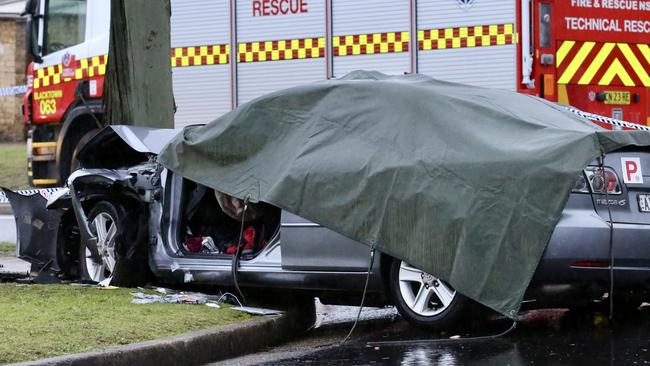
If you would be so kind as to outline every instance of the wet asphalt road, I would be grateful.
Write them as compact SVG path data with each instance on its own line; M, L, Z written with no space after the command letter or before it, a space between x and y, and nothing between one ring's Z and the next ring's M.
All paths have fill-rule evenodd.
M501 337L491 338L491 336L506 331L512 324L510 320L495 318L480 324L473 324L468 328L456 334L427 334L418 331L399 319L394 321L384 318L374 325L372 321L366 322L345 345L338 345L349 329L349 323L342 323L332 328L316 329L301 340L259 354L228 361L224 364L237 365L475 365L650 365L650 307L644 307L639 311L624 315L617 315L612 322L603 313L585 312L570 312L566 310L550 310L532 311L524 313L514 330ZM460 339L449 339L459 335Z

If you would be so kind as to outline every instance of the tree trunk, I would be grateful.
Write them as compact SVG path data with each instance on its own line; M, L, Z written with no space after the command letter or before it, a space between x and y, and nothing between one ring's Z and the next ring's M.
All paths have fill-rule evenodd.
M172 88L170 53L170 19L171 9L170 0L111 0L111 13L109 51L104 89L104 104L107 123L113 125L120 124L167 128L173 128L174 102Z

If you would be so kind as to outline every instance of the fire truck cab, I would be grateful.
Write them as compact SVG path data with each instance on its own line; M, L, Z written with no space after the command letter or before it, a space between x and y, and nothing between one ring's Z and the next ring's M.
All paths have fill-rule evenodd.
M650 123L650 0L378 0L221 0L208 2L197 0L172 0L170 63L172 67L174 96L177 106L175 121L177 127L206 122L262 94L303 83L342 76L355 69L377 70L388 74L423 73L439 79L487 87L515 90L573 106L586 111L642 124ZM75 167L75 152L87 134L102 124L102 96L108 49L110 2L103 0L30 0L27 5L28 25L28 49L34 60L27 71L29 83L23 111L30 128L28 145L30 182L37 186L60 186Z
M530 40L534 79L538 82L536 95L592 113L645 125L650 124L650 2L633 0L564 0L560 1L540 1L531 8L534 22L531 29L536 29ZM522 38L522 46L526 44Z

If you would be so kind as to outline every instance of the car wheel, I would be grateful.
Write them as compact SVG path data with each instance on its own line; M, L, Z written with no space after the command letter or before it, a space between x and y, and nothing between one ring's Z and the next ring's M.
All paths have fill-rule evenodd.
M120 252L127 245L120 245L122 240L128 240L130 245L137 245L137 235L129 235L137 232L139 223L135 219L127 217L127 212L123 205L106 201L100 201L92 209L89 215L90 229L97 238L101 261L96 261L92 258L90 250L81 242L80 247L80 277L84 280L94 282L100 282L107 278L112 276L111 284L126 287L136 287L146 284L150 278L146 257L146 248L142 246L136 250L137 254L130 258L125 256ZM132 227L122 227L132 222Z
M100 256L100 260L96 260L92 257L90 249L82 242L80 246L80 272L82 279L94 282L100 282L113 275L118 259L116 251L116 246L118 234L121 228L119 226L122 221L124 214L123 208L106 201L101 201L94 206L89 215L90 227L91 231L97 238L97 245Z
M401 315L408 321L415 326L429 330L448 330L461 325L464 311L468 302L466 297L457 292L447 283L400 260L393 260L390 271L390 291L395 304Z

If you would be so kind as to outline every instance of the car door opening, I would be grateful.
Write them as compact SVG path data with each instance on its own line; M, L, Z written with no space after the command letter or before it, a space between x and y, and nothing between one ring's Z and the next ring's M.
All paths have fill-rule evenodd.
M263 202L257 203L249 203L245 218L241 242L237 244L239 240L241 227L241 217L243 210L243 201L186 179L183 182L182 211L184 217L181 221L180 240L181 251L186 255L203 255L214 256L235 254L239 244L241 254L243 259L251 258L264 248L279 229L281 212L279 208Z

